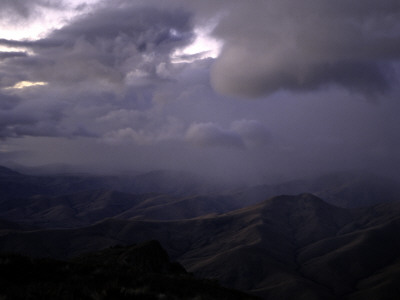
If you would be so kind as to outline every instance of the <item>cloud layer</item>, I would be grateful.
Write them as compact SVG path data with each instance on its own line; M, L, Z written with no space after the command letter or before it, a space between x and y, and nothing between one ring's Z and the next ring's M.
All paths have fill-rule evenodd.
M394 174L400 146L397 130L400 126L397 114L399 110L400 4L396 1L336 1L318 0L218 1L120 1L85 5L88 12L78 14L63 26L36 40L0 39L0 137L4 146L0 149L0 163L7 160L34 165L60 162L83 166L88 165L101 171L135 169L178 168L238 179L261 179L277 175L292 177L344 168L367 168ZM61 11L67 7L83 10L78 2L20 1L2 1L0 11L8 11L9 17L23 19L27 22L36 16L39 8L50 7ZM198 32L205 32L213 27L212 34L223 46L218 58L209 58L202 51L182 58L178 64L174 55L193 43Z
M400 2L391 0L377 1L316 1L312 0L292 1L269 0L236 3L227 16L223 18L215 31L215 35L225 40L225 46L213 69L212 78L215 88L222 93L243 96L258 96L272 93L279 90L313 90L330 85L336 85L366 95L382 94L399 82L391 77L392 72L390 64L400 59Z
M29 18L33 14L37 13L37 8L58 8L62 7L62 0L55 0L51 1L45 0L34 0L30 1L18 0L4 0L0 2L0 16L4 18L10 18L10 20L14 20L18 18Z

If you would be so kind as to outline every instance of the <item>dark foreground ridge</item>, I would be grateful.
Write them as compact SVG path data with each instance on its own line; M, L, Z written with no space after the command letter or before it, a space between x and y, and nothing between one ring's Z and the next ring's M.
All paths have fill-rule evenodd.
M48 258L44 259L35 259L15 254L0 254L0 275L2 279L0 283L0 299L7 299L108 299L224 299L256 299L256 298L234 290L223 288L215 281L195 278L186 272L180 264L170 262L167 254L157 241L150 241L138 245L128 246L117 246L100 251L82 255L68 261L61 261Z

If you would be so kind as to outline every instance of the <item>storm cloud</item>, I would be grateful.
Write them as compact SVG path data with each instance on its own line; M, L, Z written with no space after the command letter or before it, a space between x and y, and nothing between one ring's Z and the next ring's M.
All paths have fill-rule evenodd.
M16 67L26 66L25 77L48 82L75 83L84 81L103 80L109 83L119 84L156 79L160 77L160 65L164 62L168 63L168 55L177 47L181 47L190 42L191 38L191 27L189 15L178 11L170 12L146 7L142 8L133 7L117 9L98 9L95 14L84 15L73 22L54 32L44 39L33 41L26 41L0 40L0 45L27 48L35 53Z
M188 44L192 38L192 27L189 14L181 11L161 11L157 8L141 7L115 8L99 8L96 13L79 17L72 23L52 33L46 38L35 41L17 41L2 39L0 45L25 49L34 53L28 55L24 52L12 52L4 54L5 58L14 58L13 62L6 62L3 69L2 86L7 88L8 93L17 95L24 99L20 105L7 113L19 120L25 115L28 124L49 122L48 126L43 125L37 134L50 135L44 128L64 128L59 134L82 132L76 128L70 130L66 127L76 127L76 124L66 124L62 122L74 113L80 114L91 106L98 107L95 118L100 120L113 113L124 111L131 111L137 115L154 114L132 110L134 108L151 106L152 91L149 91L149 87L168 80L170 65L169 56L174 49ZM9 88L20 81L33 82L44 82L47 86L30 88L28 91ZM27 134L27 129L21 130L21 125L13 124L8 127L15 129L3 131L3 135L8 133L12 136ZM32 106L41 107L37 118L26 112ZM115 128L114 135L118 136L123 132L128 132L128 128ZM113 134L107 131L103 132L108 138ZM35 135L34 125L29 134ZM134 133L138 128L130 129ZM88 123L84 121L77 121L81 123Z
M287 0L281 1L280 0L237 2L215 29L215 35L224 40L224 47L220 56L213 67L212 80L215 88L220 92L232 95L256 97L282 90L313 90L330 85L337 85L349 90L366 95L375 94L383 94L399 81L392 77L393 65L400 59L400 2L391 0L377 1L320 1L308 0L292 2Z
M30 1L18 0L2 0L0 3L0 16L3 18L9 18L14 20L19 17L25 18L29 18L33 14L37 12L37 8L59 8L63 5L61 0L50 1L48 0L34 0Z
M240 148L244 146L243 142L238 134L220 128L212 123L197 123L191 125L188 130L186 134L187 140L195 144L202 146L209 146L232 147L238 147Z
M12 51L8 52L0 52L0 60L8 59L9 58L22 57L26 57L27 55L27 53L25 52Z
M0 163L10 159L31 165L62 163L100 171L143 170L166 168L181 169L234 179L261 180L275 176L294 178L333 170L355 168L394 174L399 163L398 154L400 146L397 130L400 126L399 111L400 5L398 1L318 1L314 0L222 1L101 1L90 5L81 1L52 2L48 1L5 1L0 4L12 16L29 21L40 8L73 8L78 12L62 25L37 38L29 39L0 38L0 136L2 143ZM216 39L221 48L211 50L208 39ZM190 45L193 52L185 52ZM199 32L204 35L199 43ZM220 53L214 57L206 54Z

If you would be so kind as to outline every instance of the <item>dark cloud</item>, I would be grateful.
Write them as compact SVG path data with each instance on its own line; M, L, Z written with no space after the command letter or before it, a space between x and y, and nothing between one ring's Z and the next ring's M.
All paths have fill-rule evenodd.
M138 52L144 52L162 48L170 49L176 47L176 43L182 42L184 45L191 36L192 25L190 22L190 15L186 12L178 10L168 11L150 7L133 7L113 8L109 7L100 9L95 13L81 17L76 20L72 23L53 33L48 39L60 40L66 43L71 42L75 42L77 38L82 38L90 43L95 44L105 40L107 41L124 40L136 45Z
M215 88L222 93L245 96L258 96L275 92L279 90L314 90L330 84L335 84L365 94L386 92L394 84L386 72L392 63L400 60L400 5L398 1L387 0L381 1L307 1L256 1L237 3L222 19L214 33L225 42L222 52L213 69L212 78Z
M11 21L15 21L16 18L22 18L26 19L37 13L37 8L59 8L63 6L63 0L33 0L29 1L21 0L2 0L0 3L0 16L4 19L8 19Z
M227 179L260 180L278 174L286 179L344 168L364 168L395 173L400 142L398 138L399 80L399 10L397 1L331 1L303 0L294 2L286 0L250 1L191 1L171 0L164 4L159 1L122 1L102 2L41 39L28 41L0 39L0 46L11 49L0 53L0 135L5 151L25 151L26 155L14 160L32 165L61 162L102 171L129 169L144 170L166 168L184 169ZM215 23L214 36L224 43L220 57L203 59L205 53L186 54L180 51L194 40L199 29ZM259 97L261 101L244 101L228 96ZM10 87L24 80L33 86L18 89ZM363 101L366 95L381 98L379 102ZM33 85L41 81L48 85Z
M6 57L18 57L18 61L5 61L0 79L3 87L9 87L21 81L44 82L49 86L28 88L23 90L11 89L9 93L13 93L27 100L13 110L8 112L9 116L3 119L2 136L41 135L46 136L87 135L91 130L82 130L86 126L92 127L108 140L120 140L129 136L140 144L155 140L162 139L169 134L164 127L175 127L173 120L163 121L163 126L153 124L154 112L141 112L134 109L151 109L153 92L148 88L169 80L170 72L174 72L174 67L170 61L170 54L177 48L182 47L191 42L193 37L191 15L181 10L162 10L145 6L132 6L119 7L100 7L92 13L78 17L72 22L42 39L34 41L19 41L0 39L0 45L17 48L28 49L31 54L23 55L12 52L2 55ZM91 120L78 120L76 116L97 106L96 114L89 116L98 120L112 111L131 111L145 117L144 128L134 127L137 123L114 125L106 129L100 121L90 126ZM32 107L40 107L39 111L27 111L27 107Z
M170 52L178 47L182 47L192 40L192 27L189 14L180 10L168 11L161 11L155 8L130 6L122 8L105 8L96 10L95 13L79 17L73 22L54 32L44 39L33 41L24 41L0 40L0 45L29 48L36 53L20 64L26 66L26 78L34 77L47 82L60 82L64 84L90 81L87 84L93 84L93 80L98 80L113 84L138 83L147 84L155 79L163 77L162 70L168 68Z
M41 48L46 48L59 46L63 45L61 44L63 43L45 39L41 40L37 40L33 41L25 40L20 41L18 40L0 39L0 45L9 47L18 48L30 48L34 49Z
M53 97L47 98L40 94L45 93L42 87L32 87L25 91L17 94L7 93L0 93L0 138L18 138L26 136L31 136L35 137L42 136L58 136L67 137L82 136L91 137L95 135L79 124L81 123L69 124L66 120L70 109L69 104L59 100L55 101Z
M27 53L25 52L20 52L11 51L7 52L0 52L0 60L12 58L19 57L26 57L27 55Z
M5 110L9 110L13 108L19 104L21 102L21 98L17 97L18 96L12 95L4 94L0 92L0 112Z
M0 111L0 137L4 138L9 137L20 137L25 135L32 136L50 136L63 135L57 129L61 116L59 110L52 111L50 110L40 111L33 107L32 104L26 103L22 103L17 106L6 111Z

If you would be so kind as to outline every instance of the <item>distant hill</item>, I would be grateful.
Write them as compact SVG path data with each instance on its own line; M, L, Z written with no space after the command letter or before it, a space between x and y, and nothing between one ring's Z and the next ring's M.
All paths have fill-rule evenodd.
M277 184L266 184L250 187L240 189L231 193L235 202L239 203L243 202L249 205L257 203L271 197L281 195L294 195L302 193L311 193L321 198L325 201L336 206L347 208L352 208L365 207L381 203L397 202L400 201L400 182L393 179L371 174L359 172L337 172L313 178L294 180Z
M141 244L123 247L119 246L92 253L85 254L68 261L60 261L52 259L35 259L14 254L0 254L0 275L2 279L0 285L0 294L3 299L85 299L214 299L256 299L255 297L219 286L215 281L195 278L187 273L183 267L177 263L171 263L167 254L155 240Z
M179 196L183 196L213 192L221 188L217 185L193 174L185 172L161 170L133 175L107 176L100 176L84 174L39 175L28 175L22 174L5 167L0 166L0 196L19 197L28 197L36 195L58 196L68 194L84 191L103 189L110 190L117 190L121 192L138 194L151 193L169 194Z
M128 220L109 219L89 227L67 230L3 231L0 237L0 248L4 251L14 251L35 256L71 257L81 253L120 244L138 243L150 239L158 239L174 260L178 260L189 271L203 278L214 278L226 286L247 291L267 299L369 299L369 294L374 295L376 299L394 299L400 296L396 287L400 282L399 275L400 243L400 203L382 204L364 209L350 210L333 206L310 194L301 194L294 196L282 196L274 197L252 206L224 214L185 220L168 221Z
M179 197L166 194L131 194L110 190L92 190L57 196L51 196L39 195L28 197L0 199L0 216L11 221L33 226L47 228L74 228L90 225L108 218L162 220L175 220L195 218L204 215L225 213L237 207L231 197L220 195Z
M221 214L261 202L271 197L284 194L293 195L308 192L318 196L327 202L337 206L348 208L366 207L375 204L400 201L400 184L393 180L360 173L337 173L319 177L311 180L297 180L283 183L225 190L218 190L215 185L207 188L207 184L197 177L183 172L157 171L126 177L109 176L72 175L42 176L25 175L0 166L0 218L10 221L43 228L70 228L86 226L99 222L107 218L165 220L189 219L212 214Z
M335 205L347 208L365 207L381 203L398 202L400 201L400 182L389 178L365 173L338 173L322 176L314 180L311 185L310 192L312 192L326 201Z
M23 175L18 172L6 167L2 166L0 166L0 177L13 176L13 177L17 176L21 176Z
M182 172L164 171L155 171L128 177L112 176L70 175L38 176L21 174L4 167L0 167L0 218L11 221L47 228L70 228L90 225L110 217L152 219L167 220L191 218L213 213L223 213L238 207L231 204L231 197L215 195L216 196L206 194L214 190L215 186L209 186L196 176ZM202 190L205 194L201 197Z

